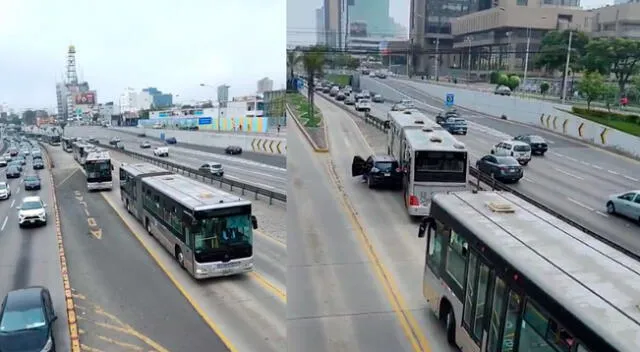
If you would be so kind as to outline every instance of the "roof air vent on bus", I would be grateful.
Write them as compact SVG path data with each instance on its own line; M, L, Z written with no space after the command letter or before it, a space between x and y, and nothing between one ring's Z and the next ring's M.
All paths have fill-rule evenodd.
M164 177L163 180L165 180L169 181L174 180L174 178L170 176L166 177Z
M424 124L424 120L416 120L415 119L414 124Z
M434 129L431 127L426 127L421 130L424 132L429 132L427 133L434 132Z
M459 149L465 149L465 145L463 143L457 142L453 144L454 148Z
M494 212L509 213L513 213L515 212L515 208L513 207L511 203L496 201L492 201L487 203L487 207L492 211Z
M443 141L441 137L436 136L432 136L430 139L431 142L437 143L441 143Z
M406 110L403 110L403 113L408 115L412 114L412 111L408 109L404 109Z

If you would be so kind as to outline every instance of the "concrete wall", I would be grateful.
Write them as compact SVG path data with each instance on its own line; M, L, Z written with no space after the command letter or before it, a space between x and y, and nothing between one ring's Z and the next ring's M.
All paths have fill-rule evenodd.
M454 101L455 105L463 108L498 117L505 113L509 120L530 124L600 145L613 148L640 158L640 138L573 115L557 109L560 105L539 100L500 96L489 93L429 84L410 82L415 86L428 94L443 100L448 92L455 95Z
M249 135L217 134L209 132L189 131L140 128L112 127L111 130L118 130L129 133L140 133L144 132L148 137L160 138L163 132L166 138L175 137L178 143L186 143L198 145L225 148L230 145L236 145L241 147L246 151L252 151L273 154L279 154L286 155L286 147L287 143L285 138L262 137L256 137Z

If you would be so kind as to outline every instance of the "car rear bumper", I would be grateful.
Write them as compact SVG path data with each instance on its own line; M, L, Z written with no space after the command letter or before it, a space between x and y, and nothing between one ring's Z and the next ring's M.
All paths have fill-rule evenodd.
M41 185L26 185L25 183L24 188L26 190L39 190L41 189Z

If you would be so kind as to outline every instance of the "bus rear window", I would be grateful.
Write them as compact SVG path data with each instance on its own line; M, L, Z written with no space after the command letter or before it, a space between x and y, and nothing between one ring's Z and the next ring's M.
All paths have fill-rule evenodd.
M417 151L415 159L414 182L451 182L453 183L466 182L467 164L467 152L453 152Z

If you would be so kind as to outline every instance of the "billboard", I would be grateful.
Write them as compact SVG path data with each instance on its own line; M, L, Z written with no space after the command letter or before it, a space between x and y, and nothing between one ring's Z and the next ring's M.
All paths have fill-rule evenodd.
M95 92L87 92L83 93L79 93L75 95L75 104L78 105L94 105L95 103Z
M367 37L367 23L365 22L353 22L348 26L350 27L349 34L352 37Z

